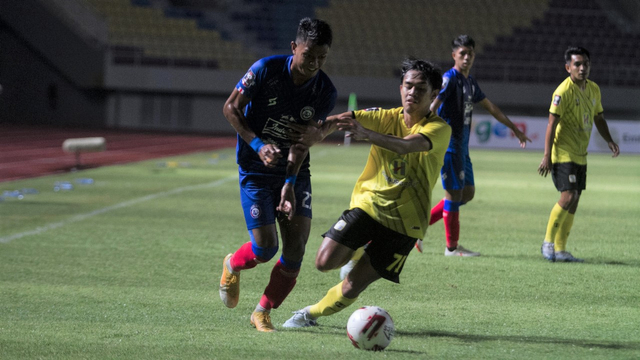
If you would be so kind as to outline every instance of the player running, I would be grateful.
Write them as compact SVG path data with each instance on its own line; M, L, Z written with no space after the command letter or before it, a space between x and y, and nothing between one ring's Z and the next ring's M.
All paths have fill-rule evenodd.
M471 251L458 244L460 230L459 215L459 208L473 199L475 192L475 185L472 165L469 154L469 140L472 118L473 104L478 103L497 120L511 129L519 141L522 148L526 147L526 142L531 140L511 122L509 118L503 114L501 110L487 98L480 88L477 82L470 74L475 56L475 42L469 35L460 35L452 41L452 56L454 60L454 67L444 74L442 88L438 96L431 105L431 110L436 112L452 127L452 135L441 172L442 183L445 191L445 197L431 209L430 226L442 218L444 222L446 242L445 256L479 256L480 253ZM422 253L422 240L418 240L416 244L417 249Z
M258 331L269 332L274 331L270 316L271 309L278 308L294 287L300 269L311 224L311 189L308 152L305 147L301 152L289 150L302 145L291 141L290 137L294 124L308 125L323 120L333 110L337 95L336 89L328 77L321 69L327 58L332 41L332 32L330 26L322 20L305 18L300 21L296 38L291 44L292 56L271 56L257 61L238 83L224 106L223 112L226 118L238 133L237 154L241 200L250 240L224 259L219 291L223 304L232 309L238 304L240 272L252 268L273 258L279 250L278 232L275 223L277 219L282 239L282 255L273 268L270 280L259 302L251 316L251 323Z
M381 278L397 282L405 262L417 239L425 236L429 221L432 189L436 183L450 137L452 128L430 110L429 106L439 91L442 81L441 72L428 62L420 60L406 60L403 65L400 90L403 107L385 110L378 108L345 113L330 117L327 122L337 121L338 129L350 131L356 140L365 140L372 144L366 165L353 190L350 207L326 233L316 256L316 266L321 272L339 268L352 258L354 251L368 243L362 256L353 269L343 281L328 291L325 297L316 304L295 312L283 327L292 328L316 325L316 318L331 315L352 304L368 285Z
M584 260L573 257L571 253L566 251L566 243L571 229L582 191L586 188L587 149L594 124L616 158L619 154L619 147L612 139L604 117L600 90L597 84L588 79L590 71L590 53L582 47L570 47L564 52L565 68L569 75L555 90L549 112L549 120L546 132L544 155L538 170L541 175L546 177L550 171L554 184L561 193L560 198L551 211L544 240L541 249L543 257L550 261L581 262Z

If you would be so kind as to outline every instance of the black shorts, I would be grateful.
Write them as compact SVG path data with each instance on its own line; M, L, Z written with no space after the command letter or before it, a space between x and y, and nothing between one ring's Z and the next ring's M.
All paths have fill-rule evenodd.
M571 162L565 163L554 163L552 166L552 178L555 186L558 191L576 190L580 192L586 188L587 165L581 165Z
M399 275L402 270L407 257L416 243L417 239L396 232L382 225L373 219L364 211L358 208L344 211L339 220L323 236L331 239L354 250L368 244L365 250L373 267L381 277L399 284Z

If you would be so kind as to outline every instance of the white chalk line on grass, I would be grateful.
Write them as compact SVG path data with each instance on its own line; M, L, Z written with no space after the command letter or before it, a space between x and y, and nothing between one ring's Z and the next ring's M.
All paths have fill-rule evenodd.
M14 240L20 239L24 237L41 234L51 230L59 228L69 224L85 220L92 217L116 210L159 198L177 194L187 191L199 190L219 186L227 182L238 179L238 175L234 175L210 183L188 186L153 194L130 200L117 204L93 211L88 213L76 215L68 219L58 222L35 228L35 229L19 233L4 237L0 237L0 243L8 243Z

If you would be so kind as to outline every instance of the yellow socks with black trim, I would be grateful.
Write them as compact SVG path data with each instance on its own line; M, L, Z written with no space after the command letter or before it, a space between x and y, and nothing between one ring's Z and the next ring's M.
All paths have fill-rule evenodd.
M314 305L309 308L309 314L314 318L331 315L337 313L355 302L358 298L350 299L343 296L342 291L342 282L328 290L328 291L324 298Z
M364 246L359 248L353 253L351 260L357 263L363 255L365 251Z
M563 223L561 224L560 228L556 234L554 244L554 248L555 252L566 251L566 243L572 227L575 214L568 213Z
M568 211L563 209L560 205L556 203L551 212L548 223L544 241L549 243L553 243L556 238L556 235L560 229L566 218L568 214Z

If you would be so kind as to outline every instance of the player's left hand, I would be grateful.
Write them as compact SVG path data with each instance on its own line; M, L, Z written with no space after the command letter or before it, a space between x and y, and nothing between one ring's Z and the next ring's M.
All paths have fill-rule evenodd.
M285 215L290 222L295 214L296 207L295 206L296 203L294 189L294 185L291 183L285 183L281 191L280 202L276 209Z
M340 130L349 132L346 137L350 137L356 140L362 140L366 141L369 140L369 130L363 127L357 120L353 118L349 115L350 116L344 116L339 118L337 123L339 131Z

